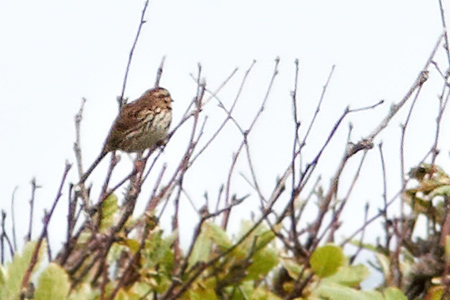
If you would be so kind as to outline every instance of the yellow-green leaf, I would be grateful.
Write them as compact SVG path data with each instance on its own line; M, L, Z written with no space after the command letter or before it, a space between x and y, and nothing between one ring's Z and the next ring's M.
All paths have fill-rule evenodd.
M383 273L385 277L387 277L389 276L390 268L390 262L389 258L385 255L380 253L375 253L375 255L377 259Z
M134 254L139 250L141 245L139 241L135 239L131 239L125 238L122 242L122 244L126 245L131 251Z
M163 274L170 274L173 267L174 258L174 254L171 248L173 241L173 237L169 236L165 238L162 237L162 231L156 231L152 233L149 239L146 240L145 246L143 250L142 260L143 268L146 269L153 269L157 266L159 270L158 273Z
M313 291L313 296L308 299L317 299L340 300L383 300L384 297L379 293L375 291L365 292L354 289L341 285L329 282L323 282L318 288Z
M86 282L85 282L81 284L75 289L73 290L72 291L68 299L71 300L84 300L93 299L95 295L94 294L92 290L92 288L90 284Z
M201 261L205 261L209 259L209 256L211 249L212 242L210 238L202 231L197 238L194 245L193 249L189 258L189 267L193 266L197 263Z
M256 289L255 289L251 296L251 300L280 300L282 299L264 288L258 288Z
M252 258L252 262L248 269L248 273L245 279L256 279L254 280L260 279L261 276L265 275L271 271L279 262L277 252L273 249L268 247L256 253Z
M436 287L432 287L428 290L426 295L424 299L433 300L441 300L443 292L444 292L445 288L444 286L434 286Z
M304 268L303 266L297 263L290 259L281 259L281 263L287 271L290 277L294 279L297 279L299 275L300 275Z
M430 193L430 197L433 198L437 196L449 196L450 194L450 186L448 185L444 185L436 188Z
M5 289L0 289L0 293L1 299L18 299L20 291L23 278L28 267L33 253L37 243L35 242L28 242L25 246L21 256L19 253L15 255L12 261L8 264L6 272ZM38 261L34 269L35 271L38 266L44 252L46 248L46 244L44 241L41 245L40 250L38 256Z
M333 245L325 245L316 249L312 255L310 260L310 264L315 274L320 277L323 278L330 276L336 273L340 267L344 264L345 257L341 248L337 246Z
M344 285L351 287L355 286L359 286L359 284L369 276L369 271L366 266L360 264L353 266L344 266L339 269L336 273L331 276L326 278L327 280Z
M0 291L5 288L4 287L6 282L6 271L4 267L0 265Z
M366 291L361 291L362 297L361 299L374 300L385 300L384 296L379 292L375 290L370 290Z
M39 277L38 284L35 293L35 300L61 300L66 299L70 288L70 285L68 276L62 267L54 263L50 263L48 267L43 271Z
M204 230L206 236L207 236L212 240L220 247L223 249L227 249L232 246L232 242L229 238L226 232L218 225L214 223L209 222L203 224L202 230Z
M114 194L110 194L104 201L102 205L102 216L101 220L100 231L103 232L111 227L114 223L114 216L118 209L118 199L116 195Z
M185 293L181 299L198 300L214 300L218 299L215 292L216 284L216 282L214 278L210 278L203 281L199 281L195 284Z
M407 300L407 297L398 289L393 287L389 287L384 291L385 299L388 300Z
M271 230L267 230L257 235L258 236L257 240L256 247L255 251L258 251L263 248L267 246L275 237L275 235L273 231Z

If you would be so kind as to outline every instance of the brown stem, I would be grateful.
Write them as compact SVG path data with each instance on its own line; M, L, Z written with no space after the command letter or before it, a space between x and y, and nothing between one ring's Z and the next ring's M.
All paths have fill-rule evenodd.
M81 177L78 184L80 185L84 183L90 175L92 172L102 160L108 153L109 152L102 151L100 154L92 164L89 168Z
M62 178L56 197L50 210L45 216L44 221L44 225L40 236L37 242L34 250L29 264L26 272L22 280L22 285L21 283L22 290L25 290L28 285L33 270L38 261L38 256L40 248L45 237L47 233L47 229L53 213L55 209L58 202L62 195L62 190L69 171L71 167L70 163L66 163L65 169Z

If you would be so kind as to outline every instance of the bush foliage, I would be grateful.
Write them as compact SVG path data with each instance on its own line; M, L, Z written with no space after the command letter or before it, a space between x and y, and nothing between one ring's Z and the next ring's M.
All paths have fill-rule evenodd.
M100 190L99 195L83 183L73 184L67 179L73 165L66 163L57 195L45 216L39 236L32 236L30 228L23 249L16 249L15 233L10 234L5 226L6 212L2 214L1 237L0 300L21 299L118 299L311 299L349 300L438 299L450 299L449 283L450 249L450 176L436 164L442 121L449 97L449 77L437 56L440 51L450 58L446 35L441 35L423 68L403 98L395 102L370 133L356 141L351 136L351 126L343 149L333 149L332 159L342 155L328 185L324 184L316 167L323 161L332 140L350 115L372 110L382 105L383 101L364 107L347 107L337 119L310 160L304 155L333 74L333 67L311 119L307 122L299 119L297 92L299 61L295 62L295 78L291 95L293 136L290 163L277 174L268 174L276 184L264 193L254 167L250 142L255 126L263 117L273 84L278 74L278 58L264 96L249 122L240 122L235 111L255 62L246 70L231 102L222 101L221 91L238 73L236 69L215 91L205 84L200 65L194 79L196 92L185 113L173 128L165 145L140 154L136 160L133 171L113 185L111 177L119 161L117 153L112 153L109 167L102 183L95 181ZM181 199L190 200L187 183L192 169L229 126L235 128L239 142L233 151L228 173L215 202L205 193L204 204L191 219L195 221L191 241L186 248L181 246ZM435 137L425 158L407 173L404 162L406 129L411 115L425 85L431 77L443 84L438 93L438 105ZM364 218L364 223L352 233L345 232L345 237L338 237L337 233L345 221L342 217L369 152L376 152L377 147L383 171L383 204L374 215L369 215L369 208L360 213ZM386 183L387 179L382 143L377 139L399 112L408 111L402 124L401 139L401 185L394 198L387 200ZM49 224L63 194L68 196L67 231L63 247L52 252L48 240ZM249 198L259 204L250 220L243 220L236 235L229 229L230 214L238 210ZM82 149L80 139L84 100L75 121L76 128L75 155L79 174L83 174ZM162 148L171 146L178 137L186 150L170 162L171 169L162 161ZM242 175L252 191L247 194L233 188L238 162L245 162L248 176ZM372 289L361 289L362 284L374 270L381 272L384 281ZM208 128L207 113L210 108L218 110L225 116L216 128ZM377 239L365 240L366 229L374 224L380 224L384 230ZM162 225L161 218L168 204L173 205L171 229ZM373 260L358 264L356 259L362 251L372 254ZM343 175L350 161L358 166L352 176ZM148 199L144 211L135 210L138 199ZM163 61L157 75L156 86L163 73ZM352 183L348 187L340 183L344 177ZM144 21L146 2L136 40ZM33 179L32 205L37 184ZM393 203L399 203L400 210L393 209ZM120 104L127 100L120 96ZM194 189L204 188L197 184ZM194 178L197 183L203 178Z

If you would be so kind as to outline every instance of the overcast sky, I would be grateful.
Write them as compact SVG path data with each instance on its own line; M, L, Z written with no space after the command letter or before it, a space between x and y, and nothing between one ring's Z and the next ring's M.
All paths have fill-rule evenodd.
M273 70L275 58L280 57L280 69L263 120L253 135L255 161L266 164L259 169L264 192L270 192L276 177L287 167L292 141L292 121L290 93L294 83L294 59L300 59L299 97L301 118L309 120L332 66L336 65L314 140L318 146L346 106L359 107L371 105L385 98L386 104L376 110L359 114L351 119L355 126L353 136L355 141L368 134L387 112L391 103L399 101L417 77L442 31L438 1L424 0L351 0L281 1L151 0L145 23L133 60L125 96L135 99L154 84L155 73L162 57L166 55L166 64L161 85L169 89L174 99L174 123L178 121L195 93L196 86L190 76L201 62L208 87L214 90L236 67L240 70L223 95L223 101L230 104L244 73L253 60L257 61L236 114L244 124L253 116L266 91ZM53 202L66 159L73 163L74 118L83 96L87 99L83 124L84 165L88 165L99 152L117 111L116 98L120 93L128 55L135 35L144 1L0 1L0 88L1 94L0 125L0 208L8 210L12 192L17 186L16 201L19 223L25 223L30 195L30 181L34 176L41 187L37 194L37 210L47 207ZM198 182L191 183L191 196L201 207L204 191L215 195L224 177L208 175L227 171L236 144L235 133L231 128L193 172ZM417 104L422 115L415 115L408 143L411 154L406 160L409 167L420 161L430 146L433 136L439 86L432 83L423 93L429 98ZM366 201L371 201L375 208L381 204L381 185L372 183L371 167L379 174L378 158L374 151L371 163L352 206L359 214ZM383 140L388 154L387 161L392 167L390 196L394 195L399 180L398 157L398 135L403 117L395 121L393 126L377 142ZM340 157L346 133L344 129L336 143L336 155L328 153L330 164L319 169L328 175L335 171L335 163ZM169 162L176 157L177 147L186 149L181 139L168 146L164 159ZM448 167L448 145L443 138L441 164ZM54 223L64 224L66 203L63 202ZM224 114L211 112L211 124ZM107 163L103 163L94 176L101 176ZM70 179L74 182L77 174L73 168ZM309 153L317 151L313 143ZM130 166L122 166L124 172L128 172ZM249 213L243 212L243 217L248 219ZM257 207L255 203L243 207Z

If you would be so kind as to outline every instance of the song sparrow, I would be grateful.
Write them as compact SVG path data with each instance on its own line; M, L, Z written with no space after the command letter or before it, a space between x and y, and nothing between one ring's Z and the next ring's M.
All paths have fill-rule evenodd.
M123 106L119 114L113 124L100 154L88 170L81 176L80 183L83 183L98 164L110 151L121 150L127 152L136 152L151 148L164 140L167 136L172 117L171 98L169 92L165 89L160 87L156 87L145 92L141 97L134 101Z

